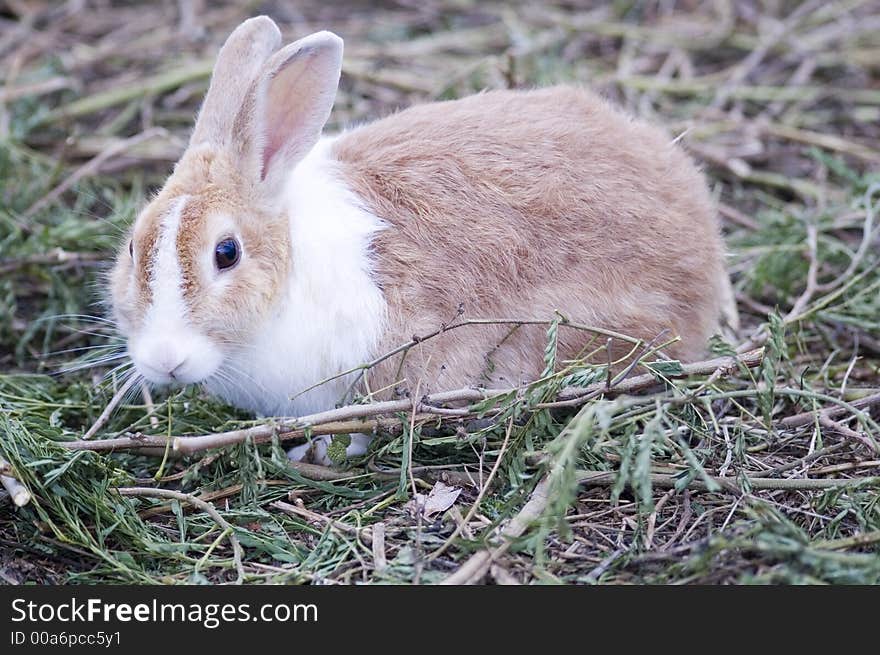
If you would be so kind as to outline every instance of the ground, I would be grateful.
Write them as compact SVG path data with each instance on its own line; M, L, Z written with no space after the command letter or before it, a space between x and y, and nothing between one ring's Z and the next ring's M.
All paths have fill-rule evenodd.
M0 497L0 577L8 583L47 582L431 583L441 581L511 583L880 583L880 428L872 414L880 400L880 259L875 216L880 177L880 6L869 0L800 3L777 0L519 3L432 1L414 3L10 1L0 4L0 455L33 499L21 509ZM289 425L266 444L257 439L177 458L172 450L93 452L62 447L83 437L118 390L112 361L101 361L119 341L102 317L102 275L127 225L181 152L219 43L242 18L259 13L272 14L290 40L319 29L333 29L346 39L345 73L330 128L371 120L412 103L461 96L480 89L570 82L593 86L629 111L663 125L704 167L719 207L742 326L713 344L713 361L686 372L641 350L628 376L608 380L602 368L555 360L553 345L559 323L548 317L547 377L524 391L473 406L468 418L386 414L371 453L335 469L288 466L280 440L304 435ZM190 389L148 396L134 390L98 429L94 440L214 434L262 424ZM569 407L543 408L567 387ZM148 498L154 489L169 490L173 498ZM434 489L427 508L412 501Z

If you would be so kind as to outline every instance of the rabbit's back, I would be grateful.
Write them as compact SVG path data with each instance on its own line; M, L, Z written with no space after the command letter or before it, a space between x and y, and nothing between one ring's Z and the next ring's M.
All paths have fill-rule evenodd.
M682 339L666 351L683 359L699 358L717 325L724 252L705 180L684 152L662 131L624 115L590 92L569 87L556 87L535 91L492 91L460 100L416 106L341 135L333 146L344 180L388 226L373 241L375 274L388 302L389 328L382 343L385 351L453 320L460 305L466 318L551 318L556 310L571 320L650 339L666 330ZM411 388L424 377L432 388L479 382L504 385L537 375L541 371L545 329L477 326L457 329L422 344L407 355L402 373ZM575 357L588 343L588 335L570 328L560 331L560 357ZM388 365L376 383L391 383L402 374ZM615 343L618 354L629 347Z

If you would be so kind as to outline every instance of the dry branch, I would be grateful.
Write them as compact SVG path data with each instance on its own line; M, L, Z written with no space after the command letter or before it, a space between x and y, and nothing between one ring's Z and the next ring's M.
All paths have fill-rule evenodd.
M28 504L31 499L31 494L21 482L13 476L13 467L4 459L0 457L0 482L6 490L15 506L22 507Z
M781 426L787 429L791 429L811 424L822 418L832 419L840 416L846 413L847 408L842 406L837 406L815 411L810 411L783 418L780 422ZM876 405L880 404L880 393L878 393L850 401L850 405L859 409L872 407Z
M175 452L189 454L245 442L264 443L276 437L285 440L312 435L356 433L371 433L377 430L398 427L402 421L398 418L380 418L386 416L415 410L417 421L449 419L448 410L442 406L452 403L476 403L495 398L500 399L526 390L526 386L502 389L466 388L426 395L418 402L406 399L347 406L298 418L282 419L248 428L221 433L197 436L176 436L172 437L139 435L99 441L81 441L63 442L59 444L71 450L112 451L148 447L164 447L170 438ZM568 388L561 391L556 402L537 405L538 409L562 405L572 408L600 395L619 395L644 390L659 384L658 378L653 372L618 381L612 388L603 382L580 388ZM752 368L763 360L763 348L735 357L721 357L682 366L682 374L667 377L685 377L695 375L711 375L719 371L732 370L741 365ZM456 411L455 419L478 415L474 409Z

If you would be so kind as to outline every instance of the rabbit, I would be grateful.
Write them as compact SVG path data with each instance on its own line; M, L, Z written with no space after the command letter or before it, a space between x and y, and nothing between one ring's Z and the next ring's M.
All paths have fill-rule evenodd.
M282 47L280 30L263 15L243 22L222 46L188 146L162 189L136 217L129 240L120 249L110 276L111 307L137 373L156 385L197 383L230 404L264 416L299 416L336 407L356 379L358 393L419 395L468 385L513 386L541 375L547 325L470 324L445 331L368 370L362 378L350 371L456 319L564 319L648 340L670 341L663 353L685 361L703 356L730 294L720 230L705 179L682 149L658 128L632 118L592 92L571 86L482 92L462 99L417 105L333 136L323 135L340 79L344 42L326 30ZM630 352L633 344L582 331L562 324L557 335L560 361L598 347L601 359ZM357 438L348 454L365 452L367 438ZM293 459L315 450L308 445L290 451ZM326 459L326 441L315 456Z

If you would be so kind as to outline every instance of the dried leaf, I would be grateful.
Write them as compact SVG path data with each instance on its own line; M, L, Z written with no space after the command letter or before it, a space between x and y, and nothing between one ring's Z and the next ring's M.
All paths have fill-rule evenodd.
M461 488L448 486L441 481L437 481L431 490L427 495L417 493L414 499L407 504L406 509L414 515L422 507L422 514L425 519L430 519L436 514L444 512L450 508L455 502L462 490Z

